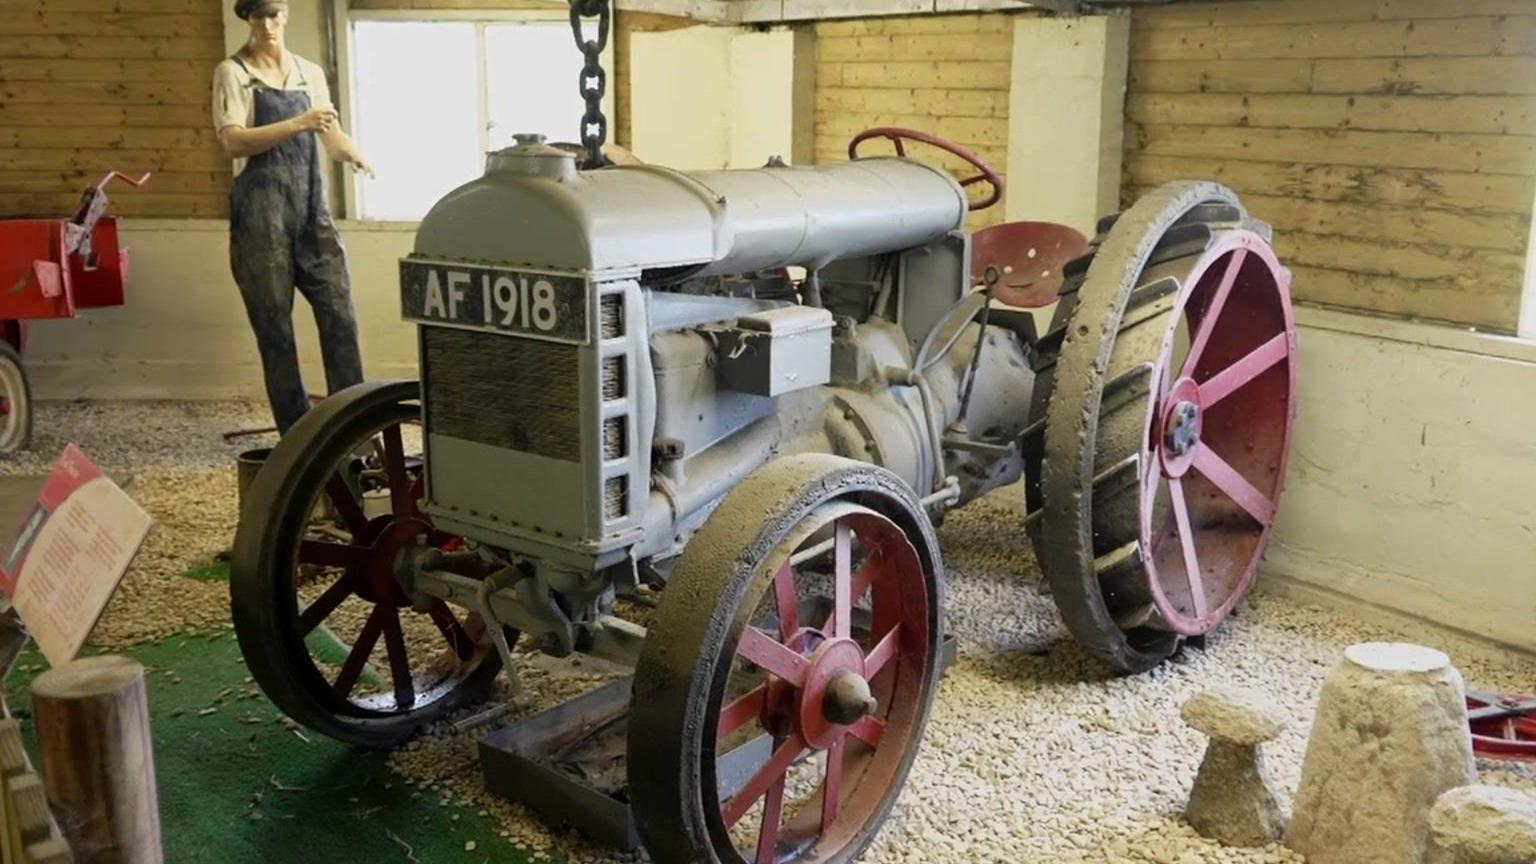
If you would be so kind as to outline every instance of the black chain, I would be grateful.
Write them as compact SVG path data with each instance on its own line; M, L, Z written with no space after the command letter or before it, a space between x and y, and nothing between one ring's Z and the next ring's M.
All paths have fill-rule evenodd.
M602 149L607 137L608 122L602 111L602 101L606 88L606 73L601 64L601 55L608 42L612 10L609 0L571 0L570 22L575 40L583 55L584 63L579 80L579 92L585 103L585 110L581 120L580 137L586 152L586 168L596 168L607 164ZM597 39L587 39L583 33L583 17L597 17Z

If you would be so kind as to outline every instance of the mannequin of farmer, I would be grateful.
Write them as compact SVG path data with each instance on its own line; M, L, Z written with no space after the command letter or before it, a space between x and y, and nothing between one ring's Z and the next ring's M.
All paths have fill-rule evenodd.
M230 197L230 260L259 348L268 396L279 431L286 432L311 405L300 374L292 318L295 287L311 305L319 331L328 389L332 393L364 380L358 334L343 245L328 211L322 179L321 145L330 156L371 175L372 170L359 153L355 142L340 129L323 71L313 63L287 51L283 43L289 8L284 0L236 0L235 13L250 24L249 40L235 56L220 63L213 74L213 120L222 146L234 162L235 177Z

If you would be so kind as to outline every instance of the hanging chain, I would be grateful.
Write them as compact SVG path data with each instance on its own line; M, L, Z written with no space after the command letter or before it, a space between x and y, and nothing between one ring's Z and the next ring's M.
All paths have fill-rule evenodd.
M602 111L602 102L606 89L606 73L601 64L601 55L608 42L612 11L609 0L571 0L570 22L576 43L583 55L584 61L579 80L579 92L585 103L585 110L581 120L580 137L586 152L586 168L596 168L608 164L601 150L607 138L608 122ZM587 39L583 33L583 17L597 17L597 39Z

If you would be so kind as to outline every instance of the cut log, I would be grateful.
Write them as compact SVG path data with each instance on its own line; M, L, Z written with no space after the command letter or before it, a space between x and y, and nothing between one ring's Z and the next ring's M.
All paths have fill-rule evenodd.
M150 726L143 667L129 658L106 656L78 660L40 675L31 686L44 782L50 804L76 860L90 864L162 864L163 859Z

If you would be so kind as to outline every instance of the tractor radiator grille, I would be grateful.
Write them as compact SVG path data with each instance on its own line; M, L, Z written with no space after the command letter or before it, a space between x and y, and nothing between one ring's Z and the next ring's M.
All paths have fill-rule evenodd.
M580 461L581 451L578 346L522 338L429 326L423 328L423 379L428 431L488 445L573 462Z

